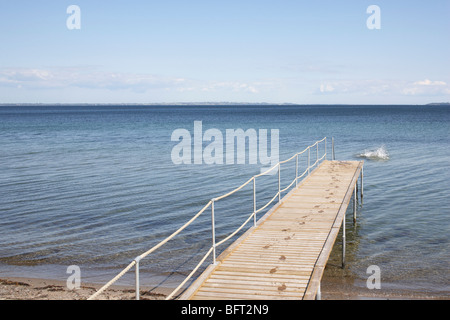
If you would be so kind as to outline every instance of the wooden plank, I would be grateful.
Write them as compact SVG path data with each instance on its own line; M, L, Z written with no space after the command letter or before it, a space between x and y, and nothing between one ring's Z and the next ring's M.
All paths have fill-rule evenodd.
M227 275L219 274L214 273L205 283L210 282L208 281L213 280L216 282L228 282L232 283L239 282L248 282L260 284L286 283L296 284L300 284L302 283L306 284L309 282L309 278L305 276L302 277L298 276L295 279L289 276L277 275L272 275L263 278L259 276L258 277L250 275L248 276L236 273L231 273Z
M248 291L268 291L291 292L298 292L299 290L304 291L309 281L305 281L302 283L296 283L283 281L275 282L260 282L240 280L231 280L215 279L215 278L207 281L203 284L203 288L210 288L208 291L219 292L221 288L226 289L230 289L236 291L242 290L243 287Z
M307 276L301 276L297 275L296 277L291 277L287 275L271 274L267 277L261 277L255 274L242 274L234 272L229 272L225 273L223 271L216 273L212 274L210 278L206 282L211 280L218 281L222 280L223 281L235 282L236 281L250 281L254 283L273 283L277 282L290 283L307 283L309 280Z
M290 259L301 259L302 256L310 254L313 254L322 251L314 248L305 247L305 249L299 252L283 254L283 253L278 251L274 252L263 251L257 252L250 252L246 254L242 252L237 252L232 256L235 257L242 257L244 260L245 258L252 259L257 258L266 259L270 259L275 258L283 260Z
M302 297L304 293L304 288L300 288L296 290L292 291L287 291L284 286L279 286L279 290L275 289L274 291L271 287L261 288L256 288L252 290L248 287L245 287L245 289L239 288L231 288L218 286L214 287L203 286L199 291L199 293L209 294L210 293L221 293L239 295L253 295L256 297L260 296L283 297L295 297L298 299Z
M241 273L235 272L218 269L209 277L224 278L228 277L237 278L250 278L258 280L262 279L261 278L261 274L257 272L245 273ZM285 275L277 273L270 273L265 275L265 279L282 280L288 280L290 279L298 281L307 279L305 280L309 281L310 273L306 273L303 275Z
M310 276L313 266L314 268L314 263L303 267L292 268L276 267L269 267L265 268L261 267L253 267L225 266L221 266L219 270L226 271L230 271L244 273L254 273L254 272L262 274L270 274L275 273L278 275L295 275L302 276L306 275Z
M238 294L234 293L214 292L199 292L193 299L206 300L227 300L231 299L246 300L298 300L299 298L294 296L294 297L285 296L281 295L264 295L259 293L249 294L244 294L242 293Z
M227 264L223 264L223 267L227 266L234 267L240 266L243 267L247 267L252 268L250 267L257 265L259 269L265 267L271 270L274 268L290 268L295 269L304 266L314 265L317 260L317 255L303 258L302 261L296 263L292 261L283 261L279 259L276 261L268 261L254 260L250 261L234 260L227 260Z

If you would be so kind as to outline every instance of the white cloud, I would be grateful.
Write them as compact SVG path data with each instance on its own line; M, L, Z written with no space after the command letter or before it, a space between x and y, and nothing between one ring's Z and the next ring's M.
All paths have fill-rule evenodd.
M396 99L396 101L416 101L419 96L422 100L430 98L450 100L450 87L448 79L429 79L408 81L387 79L379 80L332 79L315 82L310 77L298 78L275 78L251 81L241 80L233 80L221 81L217 79L199 80L173 76L163 76L144 73L109 72L102 70L98 67L55 67L53 68L0 68L0 90L7 95L2 98L13 101L27 97L32 100L44 99L49 100L62 100L62 93L73 96L72 100L81 99L95 100L120 99L132 101L146 101L150 100L171 101L265 101L292 102L301 103L307 101L318 103L325 101L380 101Z
M254 84L245 83L239 82L233 82L229 81L231 82L216 82L208 83L204 86L203 86L201 90L205 92L215 91L222 90L237 92L243 92L258 93L259 91Z
M387 90L389 86L385 83L375 80L340 80L338 81L334 81L322 82L319 87L318 91L315 93L324 94L360 94L364 95L371 94L379 94Z
M12 69L0 69L0 87L13 87L17 88L42 90L49 89L65 89L76 88L96 90L97 89L105 89L113 91L126 90L137 93L143 93L154 90L173 91L180 93L188 92L235 93L245 93L256 94L260 92L260 88L270 86L270 83L258 82L222 81L204 80L204 81L174 77L158 76L150 74L139 74L101 71L96 68L83 67L75 68L67 68L29 69L24 68Z
M442 81L433 81L426 79L422 81L417 81L412 83L405 86L402 92L406 95L446 95L450 94L450 86L446 82Z
M406 95L428 95L432 96L437 95L446 95L450 94L450 85L443 81L432 81L428 79L417 81L391 80L341 80L322 82L315 94L356 94L366 96L377 96L381 95L385 96Z
M184 84L186 80L181 78L176 78L164 77L146 74L117 73L100 71L95 69L83 68L64 68L32 69L21 68L17 69L0 69L0 86L17 87L32 89L58 89L72 87L94 89L127 90L140 91L144 92L151 89L160 88L175 88Z
M414 85L429 86L445 86L446 84L446 82L442 81L432 81L428 79L423 80L425 81L417 81L413 83Z
M332 85L328 84L321 84L320 87L319 91L323 93L328 92L333 92L335 89Z

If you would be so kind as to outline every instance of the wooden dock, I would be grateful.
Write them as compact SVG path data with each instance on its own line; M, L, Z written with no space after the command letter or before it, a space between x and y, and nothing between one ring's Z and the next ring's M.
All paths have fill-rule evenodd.
M345 214L353 195L356 202L356 192L358 179L362 172L363 161L323 161L316 169L295 188L283 198L281 202L272 209L259 220L256 226L250 229L226 249L217 259L215 264L209 266L180 297L180 299L220 299L224 300L237 299L247 300L252 299L312 299L320 297L320 282L328 259L340 229L343 224L343 263L345 258Z

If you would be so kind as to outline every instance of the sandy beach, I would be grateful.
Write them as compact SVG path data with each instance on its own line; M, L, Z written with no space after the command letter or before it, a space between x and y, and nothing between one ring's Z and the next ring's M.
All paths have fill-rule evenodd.
M65 282L53 280L39 279L13 278L0 279L0 300L86 300L102 286L97 284L82 284L80 289L72 290L68 290ZM427 295L423 293L399 290L370 290L355 286L354 279L348 278L344 278L338 279L330 277L325 277L322 283L322 300L442 300L449 299L444 296ZM98 300L135 300L135 293L133 287L117 286L113 285L98 297ZM170 293L170 289L164 288L159 288L148 292L146 288L142 288L140 295L141 300L164 300L166 295Z
M65 282L53 280L41 279L11 278L0 279L0 300L86 300L99 289L103 285L93 284L81 284L80 289L69 290ZM99 296L97 300L131 300L135 299L135 292L133 287L115 286L113 285ZM141 300L164 300L170 290L162 288L157 291L146 291L144 287L141 291Z

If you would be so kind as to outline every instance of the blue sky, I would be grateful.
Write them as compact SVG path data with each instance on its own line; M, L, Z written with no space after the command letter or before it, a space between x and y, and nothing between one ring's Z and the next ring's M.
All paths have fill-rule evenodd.
M238 102L353 104L415 104L450 101L450 0L418 1L283 1L247 0L233 1L171 1L83 1L31 1L2 1L0 8L0 103L135 103L227 101ZM81 30L68 30L66 22L70 15L66 11L71 4L81 8ZM378 5L381 11L381 29L370 30L365 22L371 15L365 11L371 5Z

